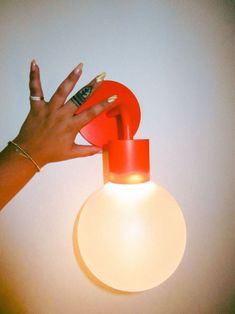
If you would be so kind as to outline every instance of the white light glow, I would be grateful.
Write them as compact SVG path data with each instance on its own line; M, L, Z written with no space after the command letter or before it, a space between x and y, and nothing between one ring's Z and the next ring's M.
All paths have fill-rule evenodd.
M168 278L174 271L182 258L185 247L186 239L186 228L183 216L179 207L173 197L165 190L152 182L147 183L127 185L108 183L106 184L89 198L82 209L78 226L78 242L81 255L85 263L92 273L100 280L109 286L116 289L126 291L142 291L155 287Z

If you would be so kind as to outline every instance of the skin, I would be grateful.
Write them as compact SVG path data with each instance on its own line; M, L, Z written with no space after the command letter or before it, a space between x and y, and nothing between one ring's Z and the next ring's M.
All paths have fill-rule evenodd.
M30 110L27 117L14 141L30 155L41 168L47 164L53 162L61 161L73 158L80 157L90 156L99 152L100 148L94 146L84 145L78 145L74 143L76 136L80 129L105 110L113 105L106 100L76 115L75 114L78 108L71 100L65 101L82 74L82 64L79 64L59 86L56 91L48 102L43 100L37 101L30 101ZM36 173L37 169L31 161L19 154L14 146L10 144L0 153L0 209L12 199ZM38 65L32 60L30 68L30 78L29 82L30 94L33 96L43 96L43 92L40 79L40 71ZM97 83L95 79L92 82L95 90L102 82Z
M100 84L101 83L97 83L97 81L95 77L90 83L80 89L71 99L72 103L73 102L79 107L93 94ZM88 86L90 90L90 94L86 97L82 96L83 97L79 97L76 101L76 96L78 95L82 95L84 90L87 88ZM73 101L73 98L75 98L75 101Z

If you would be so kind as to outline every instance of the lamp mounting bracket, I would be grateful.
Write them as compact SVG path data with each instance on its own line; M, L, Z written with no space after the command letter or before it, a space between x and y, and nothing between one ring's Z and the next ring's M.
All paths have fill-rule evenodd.
M102 83L90 98L78 109L77 114L88 108L104 100L113 95L117 95L118 97L111 108L101 114L80 130L81 135L91 144L102 148L106 147L111 141L119 139L132 139L139 127L141 114L138 101L130 89L118 82L108 80L102 81Z

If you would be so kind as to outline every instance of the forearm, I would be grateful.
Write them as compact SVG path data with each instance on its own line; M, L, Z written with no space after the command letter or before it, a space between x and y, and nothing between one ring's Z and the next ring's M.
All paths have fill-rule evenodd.
M30 160L19 154L13 145L8 145L0 154L0 209L10 201L27 183L34 175L37 171L36 167Z

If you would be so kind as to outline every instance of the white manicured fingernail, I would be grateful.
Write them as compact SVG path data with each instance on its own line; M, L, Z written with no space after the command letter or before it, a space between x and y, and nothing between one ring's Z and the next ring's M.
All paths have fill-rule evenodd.
M108 103L112 103L116 100L118 96L116 95L112 95L114 96L109 97L107 100Z
M103 81L106 75L106 74L107 73L103 72L96 77L96 82L99 83Z
M36 61L34 58L31 62L31 69L33 72L36 68Z
M77 74L81 71L82 71L83 65L83 63L81 63L74 69L74 73Z

